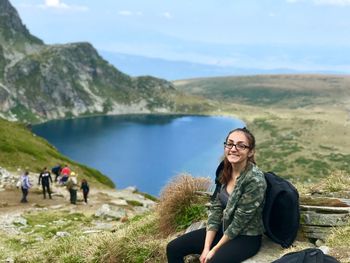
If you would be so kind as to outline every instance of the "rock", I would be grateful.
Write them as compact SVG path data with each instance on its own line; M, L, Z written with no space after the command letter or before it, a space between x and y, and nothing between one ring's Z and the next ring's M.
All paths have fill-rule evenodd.
M70 233L66 232L60 232L60 231L56 233L56 236L59 237L65 237L70 236Z
M325 242L323 240L319 239L317 239L315 243L315 245L318 247L322 247L320 246L324 245Z
M122 199L118 199L117 200L113 200L110 202L114 205L121 206L128 206L128 204L126 200Z
M128 186L130 187L126 187L126 188L122 190L127 191L134 193L137 192L137 188L134 186Z
M192 224L186 229L185 233L188 233L192 231L197 230L201 228L206 227L206 221L199 221L201 222L196 222Z
M64 205L54 205L49 207L52 209L60 209L64 207Z
M44 242L44 238L40 236L41 237L37 237L34 239L38 242Z
M28 225L27 224L27 220L24 218L20 216L16 217L13 219L13 224L20 224L24 226Z
M325 199L331 199L327 204L336 204L336 207L328 206L322 206L300 205L301 223L301 228L303 233L306 238L320 240L324 241L334 228L339 227L346 226L350 219L350 207L346 207L344 204L348 203L350 200L331 198L322 198L322 203L327 203ZM340 201L343 206L339 207Z
M124 209L120 209L119 207L118 211L112 210L108 204L103 204L101 208L96 211L95 216L98 217L112 218L118 219L123 217L126 216L126 213Z
M323 245L319 247L320 251L321 249L324 254L329 254L330 250L331 249L327 246Z
M102 230L98 230L94 229L96 230L89 230L83 231L83 234L91 234L98 233L102 232Z

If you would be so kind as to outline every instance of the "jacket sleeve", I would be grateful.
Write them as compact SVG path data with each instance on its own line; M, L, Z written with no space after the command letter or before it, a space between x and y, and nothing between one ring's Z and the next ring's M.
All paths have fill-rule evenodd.
M238 201L236 210L233 215L233 218L230 224L227 228L224 234L228 236L228 237L232 239L239 235L242 229L246 228L248 224L251 220L256 214L259 209L261 210L264 201L266 186L266 181L262 178L258 178L256 177L249 181L245 187L244 191L239 201Z
M209 209L207 225L207 231L212 230L217 232L222 222L223 209L220 201L218 197L218 195L216 195L215 199L212 200Z

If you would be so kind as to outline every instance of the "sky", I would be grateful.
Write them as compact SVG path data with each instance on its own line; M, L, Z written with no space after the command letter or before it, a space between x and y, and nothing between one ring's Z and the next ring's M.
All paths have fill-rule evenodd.
M149 0L40 0L9 0L19 13L23 22L32 34L40 38L47 44L60 44L74 42L90 42L97 50L171 60L191 62L225 67L230 66L245 68L274 69L285 68L303 71L331 71L337 73L350 73L350 0Z

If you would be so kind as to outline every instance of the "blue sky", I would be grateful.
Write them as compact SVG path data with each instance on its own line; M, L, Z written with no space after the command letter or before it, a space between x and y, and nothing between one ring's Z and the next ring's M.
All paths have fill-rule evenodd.
M174 60L186 61L221 66L233 66L243 68L259 68L263 69L284 68L309 71L331 71L350 74L350 0L171 0L129 0L125 1L113 0L10 0L20 14L23 22L31 32L48 44L88 41L98 50Z

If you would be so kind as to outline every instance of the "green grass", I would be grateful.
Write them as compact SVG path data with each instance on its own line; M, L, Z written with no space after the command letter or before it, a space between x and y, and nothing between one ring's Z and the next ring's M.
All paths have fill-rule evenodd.
M87 179L93 183L110 187L114 187L114 183L107 177L96 170L80 164L69 159L61 154L51 145L44 139L33 134L24 124L10 122L0 118L0 165L5 168L11 171L14 171L18 169L24 170L28 170L32 172L37 172L41 171L43 167L52 167L58 164L67 164L83 178Z
M42 244L34 245L29 249L22 250L16 257L16 262L27 262L31 263L38 262L85 262L83 263L108 262L140 263L147 262L165 262L164 246L160 237L158 240L158 233L155 214L142 215L130 222L122 225L113 233L106 232L98 234L88 235L73 235L68 237L55 239L49 239L45 240L45 247ZM18 240L13 240L13 248L18 247Z
M184 207L183 206L183 210L179 212L176 216L176 230L179 231L184 230L188 227L193 223L198 221L205 220L207 215L207 208L202 204L191 204L190 206Z

